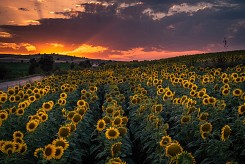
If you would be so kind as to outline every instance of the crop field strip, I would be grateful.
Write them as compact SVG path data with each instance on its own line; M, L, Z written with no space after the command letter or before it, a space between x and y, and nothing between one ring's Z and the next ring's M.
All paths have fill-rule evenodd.
M61 75L54 75L46 77L40 81L10 88L5 92L0 90L0 163L7 163L16 162L29 163L131 163L226 163L242 163L245 159L245 84L245 67L241 65L225 69L217 68L188 67L181 63L165 64L158 63L156 64L142 65L136 68L130 67L130 64L109 66L92 70L76 71L71 71L67 74Z

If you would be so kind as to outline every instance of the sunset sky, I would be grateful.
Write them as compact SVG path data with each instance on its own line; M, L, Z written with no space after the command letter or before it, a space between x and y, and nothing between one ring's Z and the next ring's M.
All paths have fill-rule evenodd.
M150 60L182 55L211 52L225 51L223 41L225 37L227 40L229 50L245 49L245 0L99 0L95 1L83 0L1 0L0 9L0 54L9 53L16 54L57 53L68 55L94 58L129 61L132 60Z

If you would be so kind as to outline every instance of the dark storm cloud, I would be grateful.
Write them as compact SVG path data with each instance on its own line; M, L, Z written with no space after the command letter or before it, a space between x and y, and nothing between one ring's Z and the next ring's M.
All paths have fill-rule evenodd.
M172 5L179 5L185 3L189 6L194 6L201 2L189 0L181 0L177 1L171 0L146 0L134 1L134 3L138 2L138 4L133 4L126 7L121 7L121 3L129 4L133 2L128 0L116 1L104 0L110 5L105 5L102 3L88 3L80 4L84 7L85 12L58 12L55 14L62 14L71 18L68 19L41 19L39 26L0 26L11 34L15 34L15 38L9 38L9 41L34 43L45 42L58 41L62 43L77 44L81 44L85 43L95 45L105 46L112 50L127 50L139 47L144 47L146 51L155 48L161 50L175 51L198 50L203 50L211 44L221 44L224 37L230 36L230 41L240 47L244 46L244 24L245 16L243 12L245 9L243 1L236 0L232 1L223 1L227 3L219 1L208 0L204 2L212 5L207 8L190 13L186 12L179 12L154 20L152 16L142 13L147 9L151 9L153 14L162 13L167 14ZM0 43L4 39L0 38Z

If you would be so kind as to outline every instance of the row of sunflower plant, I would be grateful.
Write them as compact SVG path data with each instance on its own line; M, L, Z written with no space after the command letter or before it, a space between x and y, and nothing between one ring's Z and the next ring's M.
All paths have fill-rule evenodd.
M128 120L127 116L124 116L124 109L121 107L124 102L124 97L120 92L118 87L115 83L110 85L103 85L104 95L104 102L102 106L102 118L97 121L96 130L93 135L94 135L93 140L94 144L91 148L91 153L97 154L95 158L97 162L95 163L106 163L110 164L117 163L134 163L131 158L132 152L132 146L129 135L127 125Z

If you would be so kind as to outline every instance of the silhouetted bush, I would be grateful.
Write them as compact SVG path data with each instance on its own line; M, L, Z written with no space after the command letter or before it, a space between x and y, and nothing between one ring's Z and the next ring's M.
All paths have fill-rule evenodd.
M10 71L6 66L0 65L0 80L2 80L6 78L7 78L10 73Z
M80 67L83 68L91 68L92 66L89 60L84 60L86 61L81 61L79 64Z
M43 71L48 72L52 71L54 63L54 61L53 56L49 55L44 55L40 58L39 62L38 62L40 66Z

